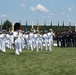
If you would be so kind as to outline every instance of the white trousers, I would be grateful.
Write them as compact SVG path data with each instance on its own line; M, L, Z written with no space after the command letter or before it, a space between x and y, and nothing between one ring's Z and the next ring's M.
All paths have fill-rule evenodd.
M47 51L48 49L48 40L45 40L45 45Z
M53 40L49 39L49 51L53 50L52 49L53 44Z
M39 50L39 42L40 41L36 40L36 52L40 51Z
M6 52L6 47L5 42L2 42L2 52Z
M31 50L33 51L34 47L34 43L32 39L29 41Z
M15 54L19 55L21 53L19 52L23 52L22 51L21 43L15 42Z

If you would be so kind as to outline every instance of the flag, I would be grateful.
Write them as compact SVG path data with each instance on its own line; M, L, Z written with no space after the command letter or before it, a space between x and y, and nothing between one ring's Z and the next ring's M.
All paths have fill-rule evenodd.
M71 22L69 22L69 29L71 29Z
M0 30L2 30L2 20L1 23Z
M12 33L14 30L14 21L12 21Z
M46 22L45 20L44 26L44 30L46 30Z
M22 30L22 26L20 26L20 30Z
M8 22L6 22L6 31L8 31Z
M76 31L76 25L75 27L75 33Z
M21 26L21 19L19 23L20 23Z
M63 22L63 26L62 26L64 30L64 20Z
M39 27L38 20L37 21L37 29L39 32Z
M58 31L60 31L59 21L58 24Z
M52 29L52 22L51 20L50 29Z
M32 23L32 29L34 29L33 22Z
M29 31L28 30L27 20L26 22L25 31Z
M20 30L22 30L21 21L20 19Z

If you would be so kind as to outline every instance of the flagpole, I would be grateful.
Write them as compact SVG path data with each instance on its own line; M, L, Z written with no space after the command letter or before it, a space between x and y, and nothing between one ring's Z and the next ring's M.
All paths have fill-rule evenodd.
M51 22L50 29L52 29L52 20Z
M25 31L29 31L28 30L27 19L26 22Z
M2 20L1 22L1 31L2 29Z
M21 19L19 23L20 23L21 26Z
M62 28L64 31L64 20L63 23L63 28Z
M12 20L12 32L14 32L14 20Z
M46 19L44 25L44 30L46 30Z
M75 26L75 33L76 31L76 24Z
M8 31L8 22L6 20L6 31Z
M71 22L69 22L69 28L71 31Z
M37 29L39 32L39 27L38 20L37 18Z
M60 31L59 21L58 24L58 31Z
M32 30L34 28L33 23L32 21Z

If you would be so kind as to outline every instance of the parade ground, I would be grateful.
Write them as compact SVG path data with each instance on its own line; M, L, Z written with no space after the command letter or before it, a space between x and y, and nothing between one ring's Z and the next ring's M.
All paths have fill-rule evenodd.
M38 51L40 52L36 52L35 50L33 51L24 49L20 55L19 56L14 54L14 50L11 50L7 49L6 53L2 53L0 50L0 75L76 75L76 47L74 48L73 46L72 48L70 47L66 48L56 47L57 46L53 47L52 51L51 52L49 51L44 50L46 49L40 50Z

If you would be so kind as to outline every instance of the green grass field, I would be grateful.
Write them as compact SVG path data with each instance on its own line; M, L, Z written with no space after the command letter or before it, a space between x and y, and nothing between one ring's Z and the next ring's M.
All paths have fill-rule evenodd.
M41 50L37 53L36 51L24 50L23 51L19 56L18 56L14 54L14 50L11 50L7 49L6 53L2 53L0 50L0 75L76 75L76 48L63 48L53 47L53 50L51 52L43 50Z

